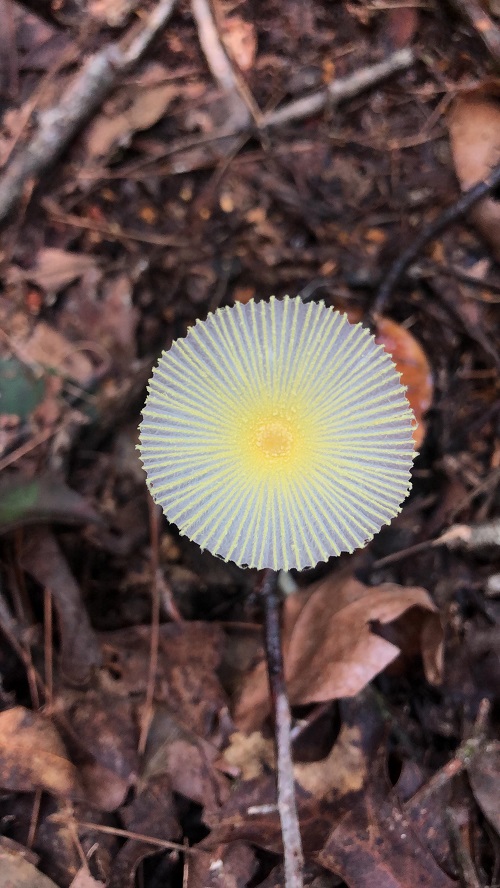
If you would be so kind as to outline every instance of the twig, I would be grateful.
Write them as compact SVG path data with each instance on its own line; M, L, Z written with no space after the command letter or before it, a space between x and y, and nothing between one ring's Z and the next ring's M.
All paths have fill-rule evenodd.
M285 888L303 888L303 854L295 796L292 758L291 753L291 714L285 684L281 643L280 612L280 602L277 584L277 573L272 570L266 570L260 591L263 604L265 619L264 631L268 673L275 718L275 735L277 758L277 783L278 805L284 849Z
M127 229L123 229L117 224L108 225L104 223L99 223L72 213L63 213L53 200L47 198L42 201L43 207L52 217L55 221L64 225L73 226L84 230L88 230L102 234L104 239L115 241L129 241L149 244L153 246L183 248L188 245L188 241L172 235L164 235Z
M450 842L457 867L462 888L482 888L477 876L471 856L470 852L463 839L460 828L460 822L456 812L450 807L445 808L445 818L449 834Z
M78 821L77 824L80 828L129 839L145 842L160 848L175 850L183 854L196 856L201 852L197 849L166 840L159 839L140 833L101 824L85 821Z
M90 117L95 112L117 84L120 78L136 64L169 18L175 5L175 0L160 0L139 30L134 25L122 40L112 43L91 57L63 94L59 103L41 114L39 128L31 141L8 165L0 181L0 222L4 220L22 196L26 183L31 179L36 179L52 165Z
M310 116L319 112L327 105L335 105L358 94L391 75L411 66L416 59L411 49L406 48L394 52L381 62L362 68L348 77L334 81L325 88L306 97L292 101L280 108L263 115L261 123L262 127L271 127Z
M400 281L408 267L413 263L423 249L449 226L467 213L472 207L489 194L500 184L500 165L493 168L489 176L463 193L455 203L445 209L438 217L425 227L410 245L391 266L378 291L372 309L372 314L378 314L382 313L395 287Z
M238 130L247 128L250 119L250 114L246 102L241 98L238 80L219 38L216 26L208 0L191 0L192 12L196 22L200 44L211 72L226 95L231 111L229 122ZM252 107L252 112L256 111Z
M458 12L474 29L479 37L483 42L489 52L496 63L500 66L500 31L493 19L487 13L484 7L476 0L451 0L451 3Z

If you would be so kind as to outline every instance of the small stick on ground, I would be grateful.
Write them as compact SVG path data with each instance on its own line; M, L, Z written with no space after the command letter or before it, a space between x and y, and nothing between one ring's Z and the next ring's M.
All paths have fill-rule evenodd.
M261 594L265 618L264 631L268 673L275 720L275 734L277 761L277 777L278 809L280 818L284 849L285 888L303 888L303 855L295 795L291 746L291 714L285 684L281 643L280 610L280 598L277 586L277 573L272 570L266 570L261 588Z
M382 313L395 288L410 265L414 262L425 247L448 227L462 217L476 204L491 193L500 183L500 165L493 168L489 176L463 193L457 201L443 211L435 220L425 227L410 245L391 266L378 291L372 309L373 315Z

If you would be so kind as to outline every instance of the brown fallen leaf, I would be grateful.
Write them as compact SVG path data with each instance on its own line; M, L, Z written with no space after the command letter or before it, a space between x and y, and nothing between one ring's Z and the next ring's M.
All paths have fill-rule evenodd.
M378 316L376 320L376 340L392 358L401 377L401 381L407 388L406 396L414 413L417 424L413 434L416 449L420 448L426 433L426 424L423 416L431 406L433 394L433 382L431 370L427 357L421 345L409 331L389 318Z
M20 558L23 568L44 588L50 588L58 618L60 635L60 656L61 672L66 680L76 686L85 685L101 661L101 654L96 636L90 622L83 600L80 588L71 572L65 556L49 526L35 526L24 538Z
M229 795L229 782L216 766L219 755L218 749L202 737L185 728L166 707L157 707L150 729L145 753L142 780L150 784L167 775L174 792L187 798L204 807L205 813L217 811Z
M35 856L26 849L5 837L0 837L0 885L4 888L57 888L54 882L38 870L32 860Z
M146 787L126 806L121 809L120 814L125 828L132 833L172 842L180 839L182 832L178 819L177 809L169 779L163 775ZM133 888L136 883L136 870L140 863L148 857L158 852L158 847L153 844L130 837L119 850L113 861L109 888Z
M136 783L139 764L137 749L137 731L134 708L130 699L95 686L86 692L67 688L57 697L54 704L58 711L62 711L71 731L67 741L73 759L79 762L79 773L86 801L95 809L105 812L113 812L123 804L130 789Z
M485 745L479 753L472 757L467 767L469 779L475 799L483 813L500 837L500 807L499 803L500 793L500 741L491 741Z
M38 252L34 268L28 269L23 272L24 279L36 284L44 291L54 295L60 292L66 286L82 276L88 270L97 268L95 258L86 254L69 252L58 248L43 248Z
M389 582L373 588L365 586L346 572L329 577L305 591L289 596L285 604L284 643L285 671L291 705L300 705L356 695L372 679L399 656L401 649L372 631L372 623L391 624L413 609L418 609L424 621L415 623L427 678L433 682L439 681L442 667L442 633L438 612L427 592L419 587L403 587ZM258 729L263 723L269 711L267 673L262 660L244 681L235 709L234 718L238 728L247 731Z
M39 321L27 342L17 344L17 350L24 361L29 364L37 364L57 371L64 376L73 379L83 387L88 386L94 375L94 369L92 363L84 352L78 348L78 344L70 341L62 334L44 321Z
M106 106L104 112L97 116L88 130L86 137L87 152L90 158L106 157L115 147L129 145L132 136L136 131L145 130L157 123L178 93L178 87L168 80L168 72L161 64L151 64L139 81L120 90Z
M452 152L456 173L463 191L488 177L492 168L498 164L500 159L500 107L498 101L500 93L500 80L489 80L472 90L465 91L458 95L454 101L449 116L448 123ZM477 204L470 213L471 218L482 235L490 245L496 260L500 260L500 202L492 197L488 197Z
M422 846L412 830L410 823L398 806L381 797L376 789L363 795L332 831L317 859L322 866L340 876L350 888L451 888L455 888L457 883L449 878L438 866L430 852Z
M192 621L179 624L163 624L160 628L160 656L156 678L155 697L158 704L166 703L170 713L174 715L184 727L200 737L211 739L211 733L207 729L207 725L213 725L215 731L220 723L227 719L227 700L216 673L220 663L224 637L221 629L213 624ZM101 634L100 638L105 650L105 657L110 663L114 683L117 689L121 687L123 692L136 696L145 694L148 682L150 655L150 627L136 626L130 628Z
M249 884L258 867L255 854L248 843L238 841L216 847L211 853L201 852L190 862L188 873L187 888L245 888Z
M70 888L104 888L104 883L93 878L88 869L83 867L82 866L70 884Z
M254 25L250 22L243 19L237 15L232 15L224 18L222 25L222 40L231 58L242 71L248 71L252 69L255 59L257 48L257 39Z
M0 712L0 784L2 788L18 792L30 792L36 789L42 789L57 796L70 797L81 796L77 771L68 758L65 747L57 730L48 718L19 706Z

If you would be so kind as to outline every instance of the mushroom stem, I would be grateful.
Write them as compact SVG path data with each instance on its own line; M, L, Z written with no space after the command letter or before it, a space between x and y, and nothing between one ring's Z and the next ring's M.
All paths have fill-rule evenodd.
M267 665L275 722L275 737L277 761L277 785L278 805L284 849L285 888L303 888L303 855L295 795L292 757L291 752L291 715L285 683L281 639L280 608L280 595L278 589L278 572L269 569L265 571L260 591L262 599L265 619L264 628Z

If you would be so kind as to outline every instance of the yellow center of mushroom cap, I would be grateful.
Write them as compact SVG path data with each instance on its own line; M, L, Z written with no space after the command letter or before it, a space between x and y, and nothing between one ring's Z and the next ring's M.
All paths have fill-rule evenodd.
M294 435L293 430L290 425L282 420L268 420L260 425L257 430L255 437L255 445L261 453L262 457L275 460L280 459L286 459L290 454L293 448L294 442Z
M287 404L271 404L255 409L242 410L233 440L235 451L239 453L247 472L270 479L298 477L310 460L314 446L313 441L314 431L303 411Z

